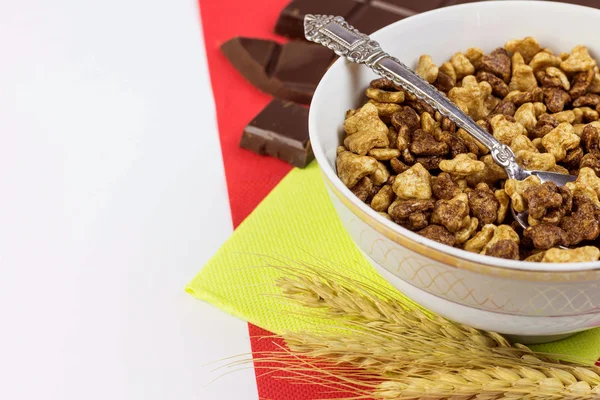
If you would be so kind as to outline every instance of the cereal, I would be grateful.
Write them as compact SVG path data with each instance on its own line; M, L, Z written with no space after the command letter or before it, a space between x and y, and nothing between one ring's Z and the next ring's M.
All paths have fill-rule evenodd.
M438 68L433 61L430 55L422 55L419 60L418 64L415 70L417 74L430 83L434 83L438 77L438 73L439 69Z
M522 181L508 179L506 171L494 161L487 148L431 106L388 79L377 79L371 82L362 106L347 111L345 116L343 146L338 147L336 165L339 177L355 196L384 218L435 241L472 252L494 257L532 262L574 262L597 260L600 256L600 250L591 244L600 242L600 70L584 46L576 46L571 53L556 54L540 45L533 37L509 41L489 54L475 47L454 55L448 60L435 60L427 55L421 56L417 64L416 73L443 92L472 118L483 130L511 148L518 162L526 169L556 172L577 176L577 180L560 187L532 176ZM528 211L528 229L523 229L511 216L511 205L518 212Z

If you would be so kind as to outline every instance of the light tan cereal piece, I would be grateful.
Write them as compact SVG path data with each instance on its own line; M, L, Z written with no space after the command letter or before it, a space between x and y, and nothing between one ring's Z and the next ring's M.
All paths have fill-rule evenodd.
M474 186L482 182L492 185L501 180L507 179L506 171L493 160L492 156L488 154L482 157L480 161L484 163L484 170L480 172L470 175L466 178L469 185Z
M527 203L523 196L526 189L533 186L537 186L541 185L540 179L536 176L530 176L524 180L520 181L513 179L509 179L506 181L504 189L511 199L513 207L517 212L523 212L527 210Z
M600 71L598 67L594 67L594 76L590 85L588 89L589 92L597 94L600 93Z
M551 172L555 172L567 175L569 175L569 170L566 168L562 166L557 164L552 168L548 171Z
M387 103L402 103L405 99L405 92L402 91L392 92L387 91L370 87L366 89L365 93L367 97L374 100L378 102Z
M559 55L560 59L563 61L569 58L570 54L566 52L561 52Z
M397 112L401 111L402 107L401 105L394 103L384 103L378 102L372 99L367 102L373 104L377 108L380 119L389 123L392 115ZM348 117L350 116L352 115L348 115Z
M495 231L497 230L497 226L492 224L488 224L483 226L481 230L475 234L475 236L466 242L464 248L466 251L478 253L487 245L494 235Z
M509 41L504 45L505 49L512 53L520 53L528 64L535 55L541 51L541 47L539 43L534 37L528 36L523 39L517 40L513 40Z
M377 108L372 103L366 103L362 108L344 122L344 129L348 135L344 141L344 144L348 150L360 155L366 155L368 151L376 147L386 147L389 145L388 136L388 127L380 120Z
M466 50L465 55L469 60L476 70L480 69L482 65L482 59L484 55L484 53L482 49L475 47Z
M482 161L478 161L473 153L461 153L451 160L444 160L440 163L439 167L442 171L450 173L452 176L461 177L465 177L476 173L481 172L485 169L485 165Z
M478 218L472 217L469 224L456 232L455 234L456 244L460 244L464 243L471 238L478 228L479 222Z
M484 103L486 109L487 108L489 110L494 110L498 105L501 101L499 98L493 95L491 95L487 97Z
M452 82L452 86L456 85L457 81L458 81L456 72L454 68L450 62L446 62L439 67L439 72L441 72L445 74L450 78Z
M533 102L535 113L536 118L538 118L542 115L546 113L547 109L546 105L544 103L540 102Z
M507 225L500 225L495 229L492 237L483 248L479 254L485 254L486 250L490 248L494 244L502 240L509 240L513 241L518 244L520 243L520 239L518 234L514 230L511 226Z
M575 111L571 110L566 110L557 113L551 114L559 123L566 123L573 124L576 119Z
M396 178L393 184L393 190L398 197L405 200L412 199L426 200L432 198L431 177L429 171L423 167L419 162L406 171L396 176Z
M600 208L600 200L595 190L591 187L587 187L580 182L568 182L565 186L572 192L573 196L583 196L587 198L594 204Z
M510 198L504 189L499 189L494 192L494 195L498 201L500 205L497 213L497 217L496 224L501 224L504 220L507 214L509 208L510 202Z
M534 128L537 123L537 119L535 107L534 103L525 103L519 107L515 113L514 117L516 121L522 125L528 132Z
M463 52L458 52L451 57L450 61L456 73L457 79L459 80L466 76L475 74L475 69L473 65Z
M560 67L563 70L567 72L578 72L587 71L594 68L596 65L596 61L590 55L587 47L580 45L574 47L571 53L567 59L561 62Z
M554 67L548 67L546 70L546 74L551 77L557 78L561 81L561 86L565 91L569 91L571 87L570 81L564 72L558 68Z
M352 188L357 184L359 180L366 176L370 175L376 171L378 167L378 163L375 158L366 156L360 156L348 151L341 145L338 149L338 153L336 161L336 166L338 175L342 181L348 188Z
M581 124L581 123L579 124L575 124L573 125L574 131L574 133L580 137L582 136L584 128L585 128L586 124Z
M541 262L558 263L567 263L588 262L597 261L600 257L600 250L594 246L585 246L573 249L567 249L553 248L546 251L541 261Z
M367 155L374 158L379 161L387 161L400 156L400 152L398 149L388 148L375 148L368 151Z
M516 154L520 151L525 150L537 153L538 149L534 146L530 139L525 135L519 135L514 138L511 143L510 146L514 153Z
M587 107L582 107L574 108L573 110L575 117L575 123L580 123L584 122L595 121L599 119L599 113L595 110L591 108L586 106Z
M586 187L592 188L600 197L600 178L595 174L594 170L588 167L584 167L580 169L576 182Z
M465 142L474 144L477 148L479 154L485 154L489 153L489 149L486 147L481 143L475 139L468 133L463 129L459 128L456 133L457 136Z
M536 138L532 140L532 144L537 148L539 152L544 152L546 151L542 143L542 138Z
M546 52L539 52L534 56L529 65L533 70L535 72L541 70L545 70L549 67L558 67L561 63L561 58L557 56L550 54Z
M527 131L524 126L517 122L512 122L503 115L496 115L491 119L490 123L492 127L494 137L504 144L510 145L514 138L520 135L526 135Z
M448 94L449 98L473 119L477 120L485 118L490 113L485 104L485 101L492 91L490 84L486 82L477 82L476 76L470 75L464 78L462 82L462 87L453 87Z
M529 262L542 262L542 260L544 257L546 253L546 251L539 251L535 252L524 260L524 261Z
M516 153L518 163L526 169L531 170L547 171L551 171L555 168L556 164L556 160L553 154L547 153L539 153L536 148L535 152L528 150L521 150Z
M566 156L567 151L576 148L580 142L580 137L575 134L572 125L568 123L561 123L554 129L547 134L542 139L542 143L547 151L549 153L553 154L557 162L562 161Z
M418 75L430 83L434 83L438 77L438 73L439 69L438 68L433 61L432 57L428 55L422 55L419 59L418 64L415 71Z
M429 133L433 134L436 127L440 126L439 125L435 120L428 112L424 112L421 116L420 125L421 123L421 129L426 132Z
M432 213L431 218L431 223L435 224L442 225L451 233L455 233L461 229L470 225L469 204L467 194L461 193L449 200L438 200Z
M390 174L387 168L382 162L378 161L378 167L377 169L371 176L372 181L375 186L380 186L387 182L390 176Z
M508 90L513 91L517 90L526 92L538 87L537 79L536 79L532 68L526 64L521 54L518 52L512 56L512 75Z
M394 199L395 195L391 185L384 185L373 198L371 202L371 207L376 211L380 212L384 212L388 210Z

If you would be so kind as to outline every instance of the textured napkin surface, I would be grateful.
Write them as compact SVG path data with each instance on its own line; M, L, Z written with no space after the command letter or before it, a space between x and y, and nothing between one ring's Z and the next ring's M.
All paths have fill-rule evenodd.
M186 291L199 299L209 302L227 312L275 333L290 331L308 330L328 321L316 319L300 318L288 312L290 306L270 293L275 295L274 280L283 273L273 268L265 268L265 264L292 265L297 261L316 263L326 259L327 265L336 265L340 272L361 280L370 280L384 285L388 285L366 261L345 231L330 202L317 165L314 161L310 166L303 170L294 168L239 227L209 262L186 287ZM600 328L579 334L558 342L536 346L537 350L574 355L595 359L600 358ZM398 292L399 300L403 296Z

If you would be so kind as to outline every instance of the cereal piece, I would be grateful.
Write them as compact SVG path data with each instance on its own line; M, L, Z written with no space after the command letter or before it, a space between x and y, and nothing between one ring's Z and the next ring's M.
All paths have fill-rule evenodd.
M518 51L512 58L512 75L509 86L510 91L518 90L521 91L528 91L532 90L538 86L538 84L532 68L525 64L523 57Z
M566 91L570 91L571 85L568 78L565 73L558 68L554 67L548 67L545 72L549 76L557 79L560 83L560 87Z
M575 99L587 93L589 87L594 77L594 70L587 70L589 71L580 72L575 74L571 83L571 88L569 92L570 96Z
M493 116L498 115L503 115L511 117L515 114L517 108L515 104L510 101L504 100L499 102L489 115L485 118L489 121Z
M435 201L431 200L404 200L398 199L391 204L388 209L388 213L392 219L392 220L401 225L413 230L423 229L429 223L423 224L423 219L428 221L428 218L435 205ZM422 214L423 215L415 216L418 214ZM418 225L423 225L419 227Z
M441 124L441 126L442 130L451 133L455 133L456 131L456 124L446 117L443 117Z
M528 132L532 130L536 126L537 122L536 112L535 107L533 103L525 103L519 107L516 111L514 115L515 120L523 126Z
M486 183L479 183L476 188L468 193L468 202L471 213L474 217L478 218L480 225L490 224L496 222L500 205L493 192Z
M472 217L469 224L458 231L454 234L455 238L456 244L460 244L464 243L472 237L476 232L479 225L479 222L477 218Z
M517 40L512 40L507 42L504 46L505 49L512 53L521 53L522 57L524 58L526 63L529 63L535 55L541 51L541 47L539 43L534 37L528 36L523 39Z
M370 83L370 87L377 89L379 89L392 92L395 91L403 91L402 87L398 85L391 80L386 78L377 78L379 79L372 80Z
M557 113L563 110L566 104L570 102L571 98L567 92L559 88L547 87L548 88L543 88L544 102L547 107L548 111L552 113Z
M398 159L394 158L390 160L390 165L392 169L396 174L400 174L404 172L410 168L411 167L407 165Z
M533 102L536 119L537 118L546 113L547 109L544 103L540 102Z
M445 226L449 232L454 233L470 224L468 198L466 194L462 193L449 200L438 200L431 216L431 223Z
M539 152L544 152L546 151L542 143L542 138L535 138L532 140L532 144L536 147Z
M465 55L469 60L476 70L479 70L482 66L482 61L484 54L483 50L479 48L475 47L474 48L470 48L466 50Z
M510 144L511 148L515 154L520 151L525 150L537 153L538 149L534 146L531 140L525 135L519 135L514 138Z
M543 88L536 88L528 92L513 91L508 94L504 99L505 101L509 101L513 102L517 107L525 103L530 102L541 102L543 99Z
M600 196L600 179L591 168L584 167L580 169L578 177L575 183L579 183L584 186L591 188Z
M502 79L491 73L486 71L480 70L477 74L478 81L484 81L489 83L492 88L492 93L496 96L503 98L509 93L509 87Z
M504 220L507 214L510 202L510 197L506 193L504 189L499 189L494 192L494 195L498 201L499 207L497 213L497 218L495 222L497 224L501 224Z
M486 71L490 72L499 77L503 79L507 84L510 80L511 70L511 59L507 51L503 48L496 48L490 55L486 55L482 57L482 68Z
M411 140L410 128L405 124L401 124L403 125L399 125L399 130L398 130L395 144L397 149L401 152L408 149L410 144Z
M442 171L447 172L454 176L461 177L465 177L474 174L478 172L482 172L485 168L485 164L482 162L477 160L475 155L470 153L466 154L458 154L454 159L450 160L445 160L440 163L439 167Z
M517 161L524 168L529 170L552 171L556 165L556 160L554 155L549 153L539 153L537 149L535 150L537 151L523 150L516 152Z
M416 158L416 162L422 164L425 169L430 170L435 170L439 169L439 165L444 159L443 157L439 156L428 156L426 157L418 157Z
M395 113L400 111L402 107L401 105L394 103L381 103L371 99L368 102L374 105L377 109L379 118L385 123L389 123L391 120L391 116Z
M475 69L468 58L462 52L458 52L453 55L450 60L456 74L457 80L459 80L466 76L475 74Z
M393 190L400 199L415 199L426 200L432 198L431 182L430 184L431 177L428 171L421 164L417 163L406 171L398 175L397 176L393 184Z
M366 103L362 108L344 122L344 129L348 135L344 141L346 148L355 153L361 155L366 155L369 150L376 147L384 147L388 146L388 127L379 119L377 108L372 104Z
M506 259L515 260L519 260L519 246L516 242L506 239L498 241L493 244L485 250L485 254L489 256Z
M428 133L433 133L435 128L439 126L439 125L433 117L429 113L425 112L421 116L420 122L422 130Z
M395 196L391 185L387 184L381 188L373 198L371 202L371 206L375 211L382 212L387 211L392 203Z
M496 243L502 240L510 240L518 244L521 242L519 236L511 226L507 225L500 225L495 229L492 237L482 249L481 254L486 254L486 250L488 249Z
M562 88L562 85L560 80L558 77L554 77L550 76L547 72L543 70L539 70L534 73L535 77L542 87L551 87Z
M418 115L420 115L426 112L432 115L436 112L435 111L432 106L431 106L425 102L419 99L415 99L413 100L407 100L404 104L412 108L416 111Z
M588 167L586 168L591 168L596 174L598 177L600 174L600 159L597 155L588 153L583 156L580 162L579 168L580 167L581 168Z
M530 176L524 180L520 181L513 179L508 179L505 184L505 190L511 199L513 207L517 212L524 212L527 208L527 203L523 196L524 192L529 188L533 186L537 186L541 185L540 179L536 176Z
M405 125L407 126L410 133L416 129L420 128L420 117L411 107L404 106L401 111L393 114L391 120L392 125L399 131L402 126Z
M494 235L495 231L497 230L497 226L490 224L483 226L481 230L472 238L465 243L464 250L477 253L480 253L483 248L488 244Z
M589 90L590 93L600 93L600 72L597 66L593 68L594 73L594 77L590 86L588 90Z
M532 240L533 244L536 249L546 250L558 246L568 246L569 244L566 232L556 225L544 224L539 224L541 225L527 227L524 231L524 236Z
M446 245L450 246L454 246L456 241L454 236L444 227L439 225L430 225L425 228L417 232L419 234L427 238Z
M378 166L377 160L371 157L365 156L360 156L346 150L343 146L338 147L338 152L336 162L337 171L338 175L344 184L349 188L351 188L357 184L360 179L373 173L377 170Z
M506 145L510 145L513 139L520 135L526 135L527 133L526 129L519 123L510 121L506 116L502 115L497 115L492 118L490 122L493 130L493 136L501 142Z
M588 107L578 107L573 110L576 117L574 122L577 123L585 122L587 123L595 121L599 119L599 113L595 110Z
M490 85L486 82L477 82L477 80L474 76L470 75L463 78L462 87L454 87L448 94L449 99L452 101L472 118L476 120L484 118L490 111L485 106L485 100L490 95L492 90Z
M470 186L475 186L479 183L483 182L489 185L493 185L501 180L507 179L506 171L502 167L495 163L491 155L484 155L481 159L484 165L483 171L467 176L467 181Z
M556 162L562 161L566 156L566 152L577 147L580 142L580 138L574 132L572 125L568 123L561 123L554 129L547 134L542 139L542 143L547 151L555 156Z
M542 260L545 255L546 251L542 251L539 250L535 251L529 256L522 261L531 262L542 262Z
M598 209L590 199L584 196L578 195L574 199L574 205L575 211L569 216L564 217L560 224L561 228L566 232L567 240L570 245L576 245L585 240L596 240L600 234L600 224L596 217L596 213Z
M450 156L453 158L460 154L465 153L469 153L470 149L466 142L459 137L455 135L451 134L447 132L441 132L438 139L448 145L450 152Z
M581 136L581 143L586 151L586 152L591 153L597 156L600 156L600 150L599 146L600 142L600 128L593 124L587 124L583 129Z
M594 94L587 94L579 97L575 100L572 102L573 107L578 107L587 106L594 107L594 108L600 104L600 95Z
M553 248L546 251L541 261L541 262L556 263L569 263L586 262L597 261L600 256L600 251L597 247L591 246L587 246L574 249L565 249Z
M556 113L551 115L560 123L562 123L566 122L570 124L572 124L575 122L576 118L575 112L572 110L567 110Z
M580 168L581 161L584 153L581 147L576 148L568 151L566 157L562 161L563 165L570 170L575 170Z
M358 181L358 182L354 187L350 189L361 201L365 202L370 195L373 189L373 184L372 180L368 177L364 177Z
M376 171L371 175L371 179L372 179L374 185L379 186L380 186L387 182L390 176L390 174L387 168L384 164L379 161L378 162L378 167Z
M370 150L367 154L367 155L372 157L379 161L387 161L400 156L400 152L398 149L386 148L375 148Z
M390 92L379 89L371 88L367 88L365 92L367 97L374 100L378 102L387 103L402 103L405 99L405 95L404 91L400 91Z
M567 187L559 187L553 182L546 182L538 186L528 187L523 193L522 197L528 203L529 219L529 225L534 226L543 223L557 225L560 221L572 207L572 193Z
M587 71L592 69L596 66L596 62L590 55L587 47L580 45L574 47L571 53L567 59L561 62L560 67L563 70L567 72L576 72Z
M410 149L405 149L405 150L401 152L401 158L404 163L408 165L414 165L417 161L416 162L416 157L408 150Z
M530 131L530 137L535 138L541 138L559 125L559 123L554 116L548 114L544 114L538 118L538 122L537 122L535 127Z
M388 126L388 141L391 147L392 146L393 147L397 140L397 136L398 134L394 127L392 126Z
M439 68L439 72L440 72L446 75L450 78L452 82L452 86L455 86L458 81L456 72L453 66L450 62L444 62Z
M445 172L441 172L437 177L432 183L432 191L436 198L445 200L449 200L459 195L462 191L459 187L457 183L454 182L449 174Z
M572 192L574 198L579 197L584 197L588 199L591 203L600 208L600 201L597 193L593 188L587 187L580 182L569 182L564 186Z
M439 156L447 154L449 149L447 144L443 142L437 141L431 134L424 131L420 129L418 129L413 132L412 137L412 141L409 147L410 151L414 154L420 156Z
M437 79L439 70L433 61L432 57L428 55L422 55L419 59L418 64L415 70L417 74L430 83L434 83Z
M497 97L492 95L491 95L486 98L484 102L485 108L493 110L498 106L499 106L502 101ZM508 104L513 104L509 102L508 102Z
M548 53L544 52L538 52L532 59L529 65L534 71L545 70L549 67L558 67L562 60L558 57Z
M438 70L438 75L436 80L433 84L437 89L441 91L446 93L452 89L455 85L457 80L453 79L441 70Z

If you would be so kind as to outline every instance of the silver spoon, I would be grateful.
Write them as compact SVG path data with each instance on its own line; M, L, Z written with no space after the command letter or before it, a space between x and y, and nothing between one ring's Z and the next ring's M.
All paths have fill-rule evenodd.
M504 168L509 178L519 180L523 180L532 175L536 176L543 182L553 182L558 186L563 186L567 183L576 180L574 176L554 172L536 171L525 170L517 163L515 155L509 146L503 144L485 131L444 95L398 60L382 50L378 42L371 40L369 36L361 33L346 22L342 17L321 15L306 15L304 22L305 35L308 40L322 45L332 50L339 56L344 57L352 62L366 65L379 75L391 80L407 91L428 104L462 128L481 143L488 148L495 162ZM529 226L527 212L517 213L511 205L512 212L516 221L525 229Z

